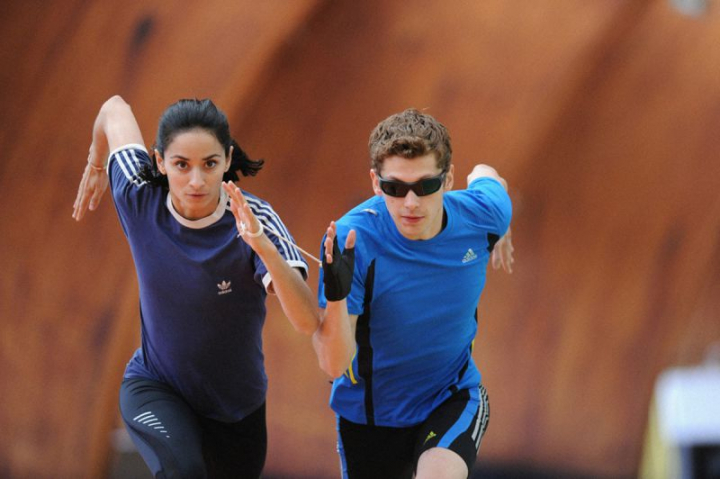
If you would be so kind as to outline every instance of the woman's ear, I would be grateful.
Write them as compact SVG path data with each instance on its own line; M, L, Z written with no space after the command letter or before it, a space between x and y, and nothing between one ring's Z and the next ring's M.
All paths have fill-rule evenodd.
M164 165L164 161L160 153L156 148L154 152L155 159L157 167L161 174L165 175L167 174Z

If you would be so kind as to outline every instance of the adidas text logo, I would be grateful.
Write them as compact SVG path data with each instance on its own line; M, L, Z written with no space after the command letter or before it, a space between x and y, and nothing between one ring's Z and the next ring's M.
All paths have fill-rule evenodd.
M477 256L475 252L474 252L470 247L462 259L462 263L467 263L477 258Z
M221 283L217 284L218 290L219 288L218 295L220 295L226 294L232 292L231 286L231 282L229 281L222 281Z

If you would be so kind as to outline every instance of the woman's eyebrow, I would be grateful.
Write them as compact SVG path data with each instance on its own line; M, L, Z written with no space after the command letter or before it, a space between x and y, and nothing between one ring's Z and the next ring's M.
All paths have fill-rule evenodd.
M187 161L191 161L189 159L181 155L177 154L170 156L171 159L179 159ZM206 161L212 159L216 157L220 157L221 155L217 153L215 153L204 158L200 161Z

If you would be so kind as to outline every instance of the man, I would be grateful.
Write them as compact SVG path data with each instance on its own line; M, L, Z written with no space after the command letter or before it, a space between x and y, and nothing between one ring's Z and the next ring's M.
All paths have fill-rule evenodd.
M450 139L445 127L430 116L413 109L391 116L377 125L370 137L371 177L375 197L360 204L328 228L323 247L324 266L319 289L319 305L325 309L322 323L312 338L322 369L334 378L330 403L338 418L338 446L344 478L417 478L469 477L489 418L488 398L471 354L477 329L477 308L491 254L494 266L511 272L512 252L509 229L511 205L505 180L491 167L477 164L468 177L467 190L451 191L455 177ZM342 256L337 245L339 239L346 246Z

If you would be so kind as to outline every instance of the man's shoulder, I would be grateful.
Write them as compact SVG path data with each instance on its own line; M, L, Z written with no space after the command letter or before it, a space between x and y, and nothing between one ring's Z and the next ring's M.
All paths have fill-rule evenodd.
M351 230L355 230L357 235L356 250L356 258L364 254L361 252L373 251L382 243L383 233L385 231L387 218L388 213L383 199L379 197L373 197L356 206L340 218L337 222L338 239L343 242Z
M479 203L486 204L502 204L511 202L507 192L501 184L497 180L487 177L483 177L474 180L466 189L454 190L450 191L445 194L445 200L447 204L454 205L459 205Z
M387 212L384 201L379 196L374 196L359 204L346 213L338 222L338 225L348 225L352 227L375 223Z

